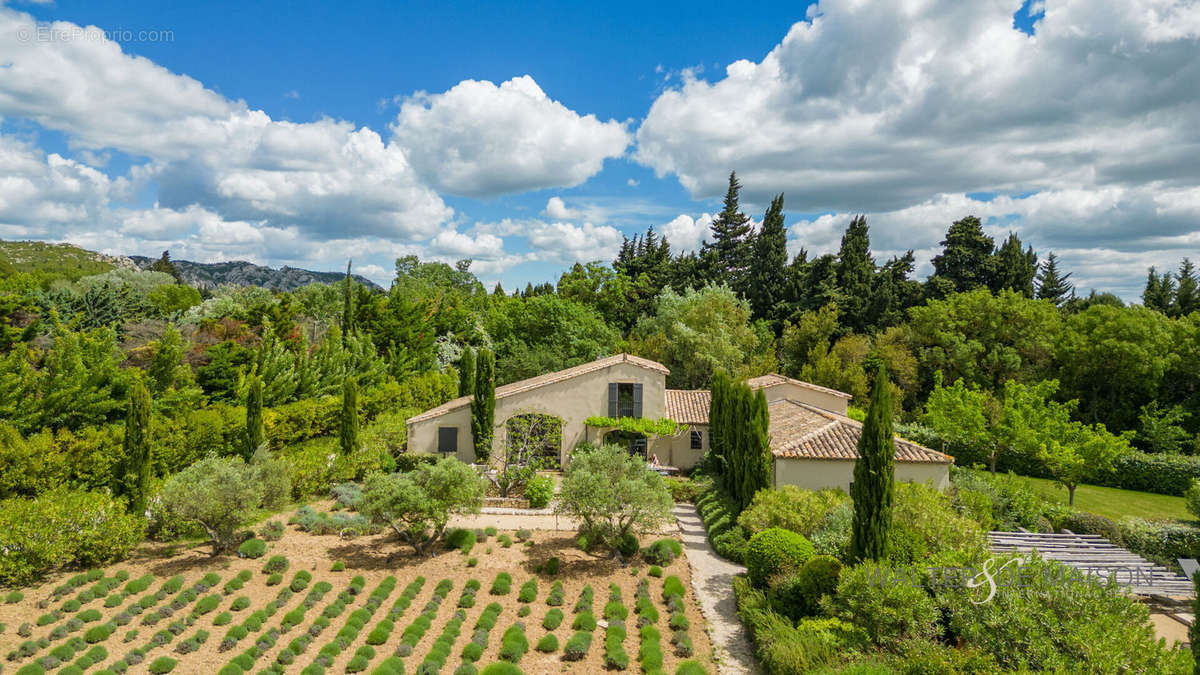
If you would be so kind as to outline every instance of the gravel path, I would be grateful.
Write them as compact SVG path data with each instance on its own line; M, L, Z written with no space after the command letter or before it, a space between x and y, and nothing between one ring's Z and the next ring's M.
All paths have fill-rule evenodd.
M744 567L720 558L709 545L702 521L693 505L677 504L673 511L681 530L681 537L692 572L692 584L708 626L709 634L721 675L740 675L760 672L753 654L753 648L746 630L737 616L732 580L734 576L745 571Z

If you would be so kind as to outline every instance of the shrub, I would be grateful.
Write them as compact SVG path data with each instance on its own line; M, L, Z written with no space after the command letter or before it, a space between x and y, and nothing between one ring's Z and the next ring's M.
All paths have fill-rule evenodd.
M813 615L819 611L819 603L822 596L836 592L842 566L840 562L830 556L818 555L809 559L798 571L774 577L769 580L770 588L768 595L772 608L794 620Z
M680 663L675 671L675 675L708 675L706 670L700 662L693 660L688 660Z
M648 562L654 565L667 565L682 554L682 546L678 540L671 538L665 538L659 540L642 550L641 555Z
M240 458L219 458L214 456L200 460L167 480L159 495L165 510L181 520L201 523L208 535L215 555L230 551L237 543L237 531L252 518L264 497L264 488L258 468L244 463Z
M664 580L663 591L662 593L664 600L669 600L671 597L682 598L686 595L686 590L680 578L674 575L670 575Z
M305 570L300 570L294 577L289 587L293 593L298 593L305 589L308 585L312 578L311 573Z
M548 476L538 475L529 479L526 483L524 491L525 497L528 499L530 508L544 508L549 504L553 496L554 487L552 478Z
M749 578L757 586L764 587L769 577L784 571L798 569L813 555L813 546L803 535L779 528L769 528L755 535L750 540L746 550L745 561Z
M85 641L89 644L93 644L101 642L107 639L112 633L114 629L110 624L101 624L89 629L84 635Z
M937 605L922 584L925 579L925 571L918 567L898 568L888 572L895 575L884 583L877 577L882 570L868 563L842 571L836 593L825 597L821 602L821 607L828 615L851 622L865 629L874 643L884 647L893 646L905 639L930 639L937 633L937 623L940 616Z
M283 575L280 573L271 573L266 582L266 586L273 586L281 584L283 580Z
M592 639L592 633L589 631L577 631L568 639L563 649L563 661L575 661L582 660L586 655L590 647Z
M511 626L504 632L501 642L501 648L499 652L500 659L514 663L519 662L523 655L528 651L529 645L523 626L519 623Z
M1068 515L1059 522L1060 528L1069 530L1077 534L1094 534L1103 536L1113 543L1118 545L1122 544L1120 529L1114 521L1105 517L1085 512L1076 512Z
M497 538L503 548L507 548L511 547L512 543L512 539L506 534L501 534Z
M769 528L780 528L792 531L808 537L814 533L822 520L836 507L850 502L848 496L838 488L817 491L804 489L790 484L776 488L761 490L756 493L750 505L739 516L736 523L753 535Z
M532 534L530 530L522 528L523 529L518 529L515 533L517 540L523 542L530 540L532 536Z
M24 594L18 591L12 591L5 595L5 604L16 604L24 599Z
M339 560L333 563L331 567L331 571L336 572L345 571L345 563Z
M239 546L237 552L239 557L253 559L262 557L266 551L266 542L260 539L253 538L245 541Z
M648 569L647 573L649 577L654 577L658 578L662 577L663 573L662 568L656 565L651 565Z
M467 564L468 567L476 567L478 564L478 559L474 557L468 559Z
M506 572L500 572L497 576L492 585L490 591L491 595L505 595L509 593L511 588L512 578L510 574Z
M523 675L522 671L515 665L511 663L498 662L488 665L481 671L479 675Z
M1131 551L1158 564L1175 567L1179 558L1200 558L1200 528L1178 523L1166 523L1147 521L1139 518L1125 517L1119 523L1123 545Z
M562 622L564 618L563 612L557 608L553 608L547 612L542 624L546 630L555 630Z
M240 596L232 602L230 609L233 611L240 611L249 607L251 603L249 598L245 596Z
M265 524L259 532L259 536L262 540L271 542L280 540L285 532L285 525L281 522L277 520L272 520Z
M518 602L528 603L532 602L536 599L538 588L537 582L535 578L532 578L523 584L518 594Z
M269 558L262 569L263 574L285 573L290 565L286 557L281 555L276 555Z
M470 467L454 458L446 457L431 465L425 465L407 474L373 474L366 481L363 497L358 506L359 511L374 523L392 528L403 541L413 547L415 553L422 554L440 538L447 519L454 513L478 512L484 496L483 479ZM473 546L473 532L470 539Z
M706 532L715 551L722 557L737 562L743 562L746 543L745 531L736 523L736 508L731 499L717 488L710 487L696 502L697 509L705 523Z
M0 500L0 549L9 552L0 558L0 584L23 586L52 570L67 566L88 566L105 564L125 557L143 539L144 525L141 518L126 514L122 501L104 493L56 489L33 499L16 498Z
M538 652L551 653L556 652L559 646L558 639L554 634L548 634L537 641L535 648Z
M474 531L462 528L457 528L449 532L445 537L446 543L449 548L455 548L465 555L468 554L478 541Z
M685 477L668 477L665 481L671 495L673 501L677 503L694 503L701 492L702 484Z
M575 616L571 629L578 631L594 631L597 625L596 620L591 611L583 611Z
M561 565L561 561L557 556L553 556L540 565L538 571L552 577L557 575L559 573Z
M148 668L149 672L158 675L168 673L174 670L178 662L174 659L167 657L160 657L149 664Z

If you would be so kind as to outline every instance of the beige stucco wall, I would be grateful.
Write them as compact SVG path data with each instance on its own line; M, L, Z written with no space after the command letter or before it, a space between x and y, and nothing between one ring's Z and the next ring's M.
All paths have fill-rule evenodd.
M807 404L842 415L846 415L848 408L848 399L788 382L782 382L762 388L768 402L785 399Z
M583 421L592 416L608 416L608 386L610 382L643 384L643 418L657 419L665 415L665 374L628 363L616 363L606 368L497 399L495 413L495 447L502 447L506 439L506 421L514 415L526 413L543 413L563 419L562 442L559 459L565 464L569 451L584 440L599 441L597 430L592 430L590 439ZM437 452L437 428L448 426L457 427L459 444L457 457L464 462L474 462L469 405L464 405L439 416L408 425L410 452Z
M702 458L709 446L709 425L688 424L688 431L677 436L654 439L650 444L650 451L657 455L660 463L686 470L693 468ZM691 431L700 431L702 435L702 448L696 451L691 448Z
M840 488L848 492L853 477L854 461L849 460L796 459L776 458L774 483L776 487L789 484L808 489ZM912 482L929 483L940 490L944 490L949 484L949 465L929 462L895 462L895 480L899 482Z

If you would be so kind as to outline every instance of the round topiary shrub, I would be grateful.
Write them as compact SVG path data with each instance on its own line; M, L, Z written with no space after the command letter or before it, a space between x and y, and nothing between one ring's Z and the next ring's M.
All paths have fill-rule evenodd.
M160 657L149 664L148 668L149 672L157 675L161 675L173 671L178 662L174 659L167 657Z
M237 552L239 557L254 559L261 558L266 553L266 542L261 539L254 538L247 540L240 545Z
M813 544L800 534L779 528L768 528L751 538L746 548L745 561L749 578L755 586L764 587L770 577L790 569L795 570L803 566L814 553Z

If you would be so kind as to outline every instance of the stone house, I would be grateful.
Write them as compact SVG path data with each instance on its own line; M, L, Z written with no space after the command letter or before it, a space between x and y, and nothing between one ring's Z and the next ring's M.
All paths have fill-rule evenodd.
M685 470L692 468L709 448L710 391L666 389L667 368L660 363L626 354L619 354L496 388L495 448L505 444L512 421L544 415L562 430L557 444L543 449L543 457L551 464L562 465L569 461L570 450L582 442L620 442L637 455L656 458L661 464ZM769 403L771 449L774 456L774 482L814 489L830 487L850 488L861 425L847 416L849 394L775 374L748 379L748 386L763 390ZM470 396L457 398L407 420L409 451L453 455L465 462L474 461L471 427ZM948 468L954 458L896 437L896 480L929 482L942 489L948 484ZM666 418L687 426L675 435L652 437L588 425L587 420L597 418Z

